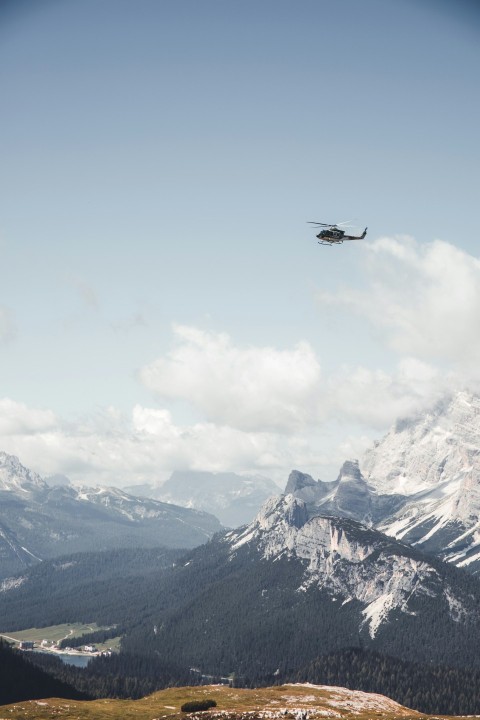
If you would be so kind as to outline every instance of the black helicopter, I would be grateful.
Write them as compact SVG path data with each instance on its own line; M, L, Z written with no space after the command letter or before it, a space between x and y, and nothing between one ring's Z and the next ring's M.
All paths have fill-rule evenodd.
M331 224L309 221L309 224L314 224L317 228L321 227L325 228L316 235L319 244L326 245L340 244L345 241L354 240L360 240L365 238L367 231L367 227L360 236L348 235L345 230L340 227L343 225L348 225L348 223Z

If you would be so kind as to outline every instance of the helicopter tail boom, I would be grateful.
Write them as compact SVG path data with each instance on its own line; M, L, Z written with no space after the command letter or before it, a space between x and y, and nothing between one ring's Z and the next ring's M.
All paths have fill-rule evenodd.
M359 236L344 235L344 239L353 240L357 240L363 239L366 237L367 231L368 228L366 227L362 234Z

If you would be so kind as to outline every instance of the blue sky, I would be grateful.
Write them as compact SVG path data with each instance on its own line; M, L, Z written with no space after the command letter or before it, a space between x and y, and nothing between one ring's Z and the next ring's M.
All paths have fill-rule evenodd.
M448 389L476 381L478 276L479 59L480 16L474 3L397 0L342 0L335 2L133 0L0 2L1 157L0 444L41 472L67 472L77 481L123 483L154 481L179 468L251 471L283 479L293 465L329 479L345 453L357 453L402 412L416 411ZM329 249L318 246L306 220L349 221L369 229L366 241Z

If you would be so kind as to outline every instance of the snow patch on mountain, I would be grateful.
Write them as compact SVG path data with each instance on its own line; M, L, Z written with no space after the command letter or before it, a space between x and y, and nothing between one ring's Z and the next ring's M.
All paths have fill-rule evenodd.
M4 593L17 588L21 586L25 582L27 578L24 576L18 576L16 577L12 577L4 579L0 584L0 593Z

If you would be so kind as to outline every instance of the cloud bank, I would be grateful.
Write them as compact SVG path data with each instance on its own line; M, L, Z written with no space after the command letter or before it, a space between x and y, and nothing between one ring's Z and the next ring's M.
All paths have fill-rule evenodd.
M241 346L227 334L181 325L173 326L171 350L142 367L138 379L152 394L151 408L137 404L127 416L112 407L81 421L59 419L50 410L30 408L7 398L0 400L0 448L18 455L23 462L44 475L63 473L77 483L121 485L161 481L176 469L247 472L268 475L283 484L293 466L331 480L344 458L358 456L372 439L385 431L397 418L421 411L455 388L479 388L480 332L480 260L443 241L421 244L410 238L384 238L362 246L362 286L339 287L335 292L321 295L322 300L368 322L392 356L391 370L357 365L354 360L327 374L322 370L321 353L303 338L292 347ZM182 423L175 420L175 402L189 403L199 422Z
M480 260L446 242L438 240L423 245L410 238L382 238L365 246L365 266L368 282L364 289L345 288L334 294L322 294L323 301L335 305L342 305L368 319L378 332L382 332L389 347L401 356L411 356L428 361L453 363L471 376L480 358Z
M228 335L209 333L190 327L174 326L175 348L164 358L159 358L142 370L140 376L145 385L161 399L183 399L195 406L209 421L245 431L292 432L315 420L318 414L317 401L321 380L320 364L308 342L301 342L290 350L279 350L269 347L236 347Z

